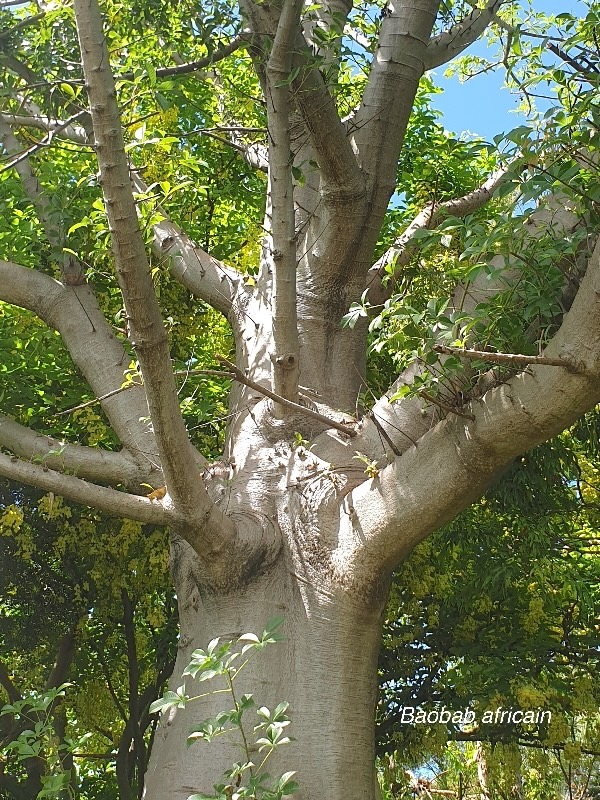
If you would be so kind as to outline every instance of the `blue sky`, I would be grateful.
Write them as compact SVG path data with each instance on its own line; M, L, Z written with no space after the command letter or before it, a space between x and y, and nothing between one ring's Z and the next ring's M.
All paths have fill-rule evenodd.
M447 129L457 133L468 131L478 134L489 140L497 134L511 129L522 123L523 118L515 112L520 100L503 87L504 75L502 69L476 77L462 84L457 77L445 78L443 66L435 72L435 82L444 89L444 94L434 96L434 106L443 112L443 123ZM550 14L567 13L580 14L584 13L584 4L576 0L534 0L533 5L535 10ZM474 54L493 58L495 49L486 47L485 42L478 42L468 51Z

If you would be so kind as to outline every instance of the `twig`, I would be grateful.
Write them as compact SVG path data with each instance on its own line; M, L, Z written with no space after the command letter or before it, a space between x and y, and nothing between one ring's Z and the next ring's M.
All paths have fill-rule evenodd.
M466 418L472 421L475 421L475 416L450 405L443 401L429 394L427 391L422 390L417 394L425 400L439 407L446 412L455 414Z
M378 432L383 438L385 440L396 456L400 456L402 453L398 449L377 418L374 412L372 410L368 415L372 420ZM412 442L416 445L416 442L409 437L405 434Z
M246 377L238 367L223 356L216 355L216 359L221 363L228 368L228 372L216 370L193 370L188 374L204 374L233 379L286 407L327 424L328 426L336 429L350 437L354 437L358 434L353 428L333 420L328 417L299 404L295 403L284 398Z
M45 16L45 12L42 12L35 15L19 20L16 24L9 28L5 29L0 32L0 41L8 39L13 33L30 25L34 24ZM10 5L22 4L20 2L18 3L5 3L7 4L0 3L0 9Z
M55 416L63 416L85 408L105 400L119 393L135 386L142 386L142 384L132 382L126 384L103 395L102 396L83 403L74 407L56 413Z
M544 365L562 367L571 372L580 372L576 365L564 359L541 356L531 356L519 354L513 354L501 353L451 347L443 345L434 345L433 350L438 353L454 355L471 360L482 360L503 365L521 366L538 365Z
M0 173L11 169L42 148L47 147L52 143L53 138L80 118L88 113L87 109L83 109L70 117L66 120L60 123L47 134L42 141L36 143L25 150L10 162L0 167Z
M351 437L356 436L356 430L331 419L302 405L294 403L283 398L248 378L231 362L221 356L217 355L217 359L229 368L229 371L205 369L196 369L174 372L175 376L183 376L205 375L235 380L281 404L313 418L321 421ZM129 383L105 394L98 398L86 402L66 410L56 413L55 416L60 416L72 413L90 406L107 399L119 393L135 386L139 386L143 384Z

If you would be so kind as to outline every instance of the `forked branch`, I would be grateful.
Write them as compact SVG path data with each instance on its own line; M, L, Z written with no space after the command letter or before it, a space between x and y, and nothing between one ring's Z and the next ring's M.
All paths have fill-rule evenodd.
M231 532L231 526L213 506L200 477L179 405L166 332L154 290L132 190L128 160L124 148L121 121L100 10L96 0L75 0L74 6L84 74L88 91L102 187L111 234L117 274L130 324L133 345L140 364L151 418L166 485L175 509L189 520L209 520L217 534L226 529Z
M290 85L294 107L299 111L314 151L324 186L335 198L340 197L348 201L364 194L364 182L357 159L337 110L335 101L321 74L313 53L297 24L296 31L289 50L293 52L293 79ZM250 22L254 33L262 35L267 34L274 40L277 34L277 27L274 23L272 14L268 13L264 4L248 0L240 0L240 7ZM257 49L254 54L254 66L264 86L264 54Z

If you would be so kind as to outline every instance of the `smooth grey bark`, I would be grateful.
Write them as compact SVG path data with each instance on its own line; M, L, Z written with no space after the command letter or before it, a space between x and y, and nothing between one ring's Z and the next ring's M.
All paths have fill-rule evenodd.
M292 172L293 159L290 136L291 108L291 72L293 64L293 46L301 17L302 3L297 0L285 0L280 16L271 51L266 64L267 90L267 116L269 135L268 155L269 159L270 219L270 230L272 238L273 278L272 312L273 324L272 382L274 391L286 399L298 402L299 350L297 314L296 257L294 192ZM285 413L281 406L277 404L276 413L282 417Z
M218 632L227 640L248 631L261 631L269 617L284 615L286 642L271 646L245 669L235 691L253 693L257 703L272 709L284 699L290 702L289 715L293 723L286 730L297 742L279 749L266 768L273 775L297 769L303 800L341 799L364 800L375 786L373 720L376 695L376 667L385 591L365 606L341 587L328 591L312 579L298 580L295 555L286 549L283 555L273 567L249 585L226 596L202 595L196 582L188 579L188 594L180 597L181 643L170 689L182 684L180 677L195 647L203 646ZM225 707L222 700L190 706L163 717L156 735L155 748L147 777L145 797L184 800L195 791L208 791L226 769L243 756L237 747L224 743L217 747L201 742L187 749L185 740L193 724ZM184 551L175 556L177 586L184 586L188 560ZM254 758L259 764L262 756L255 752ZM251 736L252 715L247 722Z
M415 93L424 70L448 58L475 37L500 4L495 1L448 33L430 38L439 5L431 0L392 0L382 24L368 82L359 109L346 124L340 119L326 80L313 63L309 43L315 26L303 25L296 0L287 0L279 7L242 0L251 33L253 59L268 102L270 180L264 252L255 286L196 246L168 218L154 225L154 252L171 258L171 271L189 290L227 315L236 340L236 365L253 383L234 385L230 401L231 416L222 461L208 465L191 447L178 405L165 331L151 281L131 187L143 193L144 183L131 171L125 152L114 84L96 0L74 0L104 198L112 235L117 273L131 325L131 345L138 356L145 385L120 392L127 355L100 312L92 287L67 285L10 262L0 262L0 298L31 310L60 332L71 355L102 404L124 450L119 454L92 454L67 443L62 464L33 433L22 443L13 422L0 427L0 443L14 454L0 456L0 473L116 514L172 526L172 573L180 605L181 635L173 688L193 651L218 635L227 639L261 629L272 615L285 616L287 640L248 667L242 686L268 707L289 700L295 741L270 767L272 772L298 769L302 800L370 800L373 796L373 712L380 627L391 571L424 538L482 494L514 456L558 432L600 400L600 252L597 247L572 308L545 354L568 362L569 368L538 365L466 405L465 416L435 414L420 401L379 402L370 417L354 418L364 374L367 325L342 330L340 320L382 265L372 265L374 248L395 182L395 171ZM183 800L196 791L207 792L240 754L225 742L204 753L184 747L189 727L220 707L213 699L162 719L146 783L146 800ZM115 490L114 470L127 462L165 483L165 497L156 501ZM483 203L500 178L494 175L481 189L446 206L424 209L398 245L406 249L417 229L433 225L442 209L459 214ZM320 420L263 396L261 386L318 410ZM498 287L471 285L455 295L455 305L473 303ZM324 6L315 25L327 26L349 7L337 0ZM294 184L292 166L312 161L303 187ZM355 457L358 451L377 463L378 475L370 478ZM31 170L22 170L34 203L40 189ZM296 362L288 375L276 361L291 354ZM48 462L49 469L27 460L30 449ZM322 421L327 418L352 429L352 437ZM36 126L53 125L47 115L34 113ZM298 432L311 446L291 447ZM548 210L552 225L564 211ZM61 474L76 465L81 475Z

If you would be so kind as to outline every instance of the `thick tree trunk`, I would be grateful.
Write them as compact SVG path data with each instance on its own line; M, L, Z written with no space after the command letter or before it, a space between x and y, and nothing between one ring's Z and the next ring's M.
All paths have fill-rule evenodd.
M269 617L283 616L285 641L271 646L257 654L235 683L238 693L252 692L258 705L273 709L280 701L288 700L291 725L286 729L295 741L278 749L265 767L274 776L296 769L300 790L295 796L302 800L369 800L374 797L374 710L376 698L376 669L384 601L362 608L342 592L326 591L294 575L284 556L270 570L243 589L224 596L201 596L191 577L192 558L184 545L185 554L179 554L176 578L181 614L181 634L179 654L170 688L175 689L183 682L180 677L195 648L205 647L212 638L234 639L246 632L261 633ZM220 694L163 716L154 742L144 797L149 800L184 800L196 791L210 792L227 768L244 758L240 749L221 738L210 743L200 742L188 748L185 740L193 725L232 705L229 695ZM250 736L255 719L250 711L246 725ZM263 756L254 753L254 761L259 764ZM198 685L203 692L208 687L205 683Z

